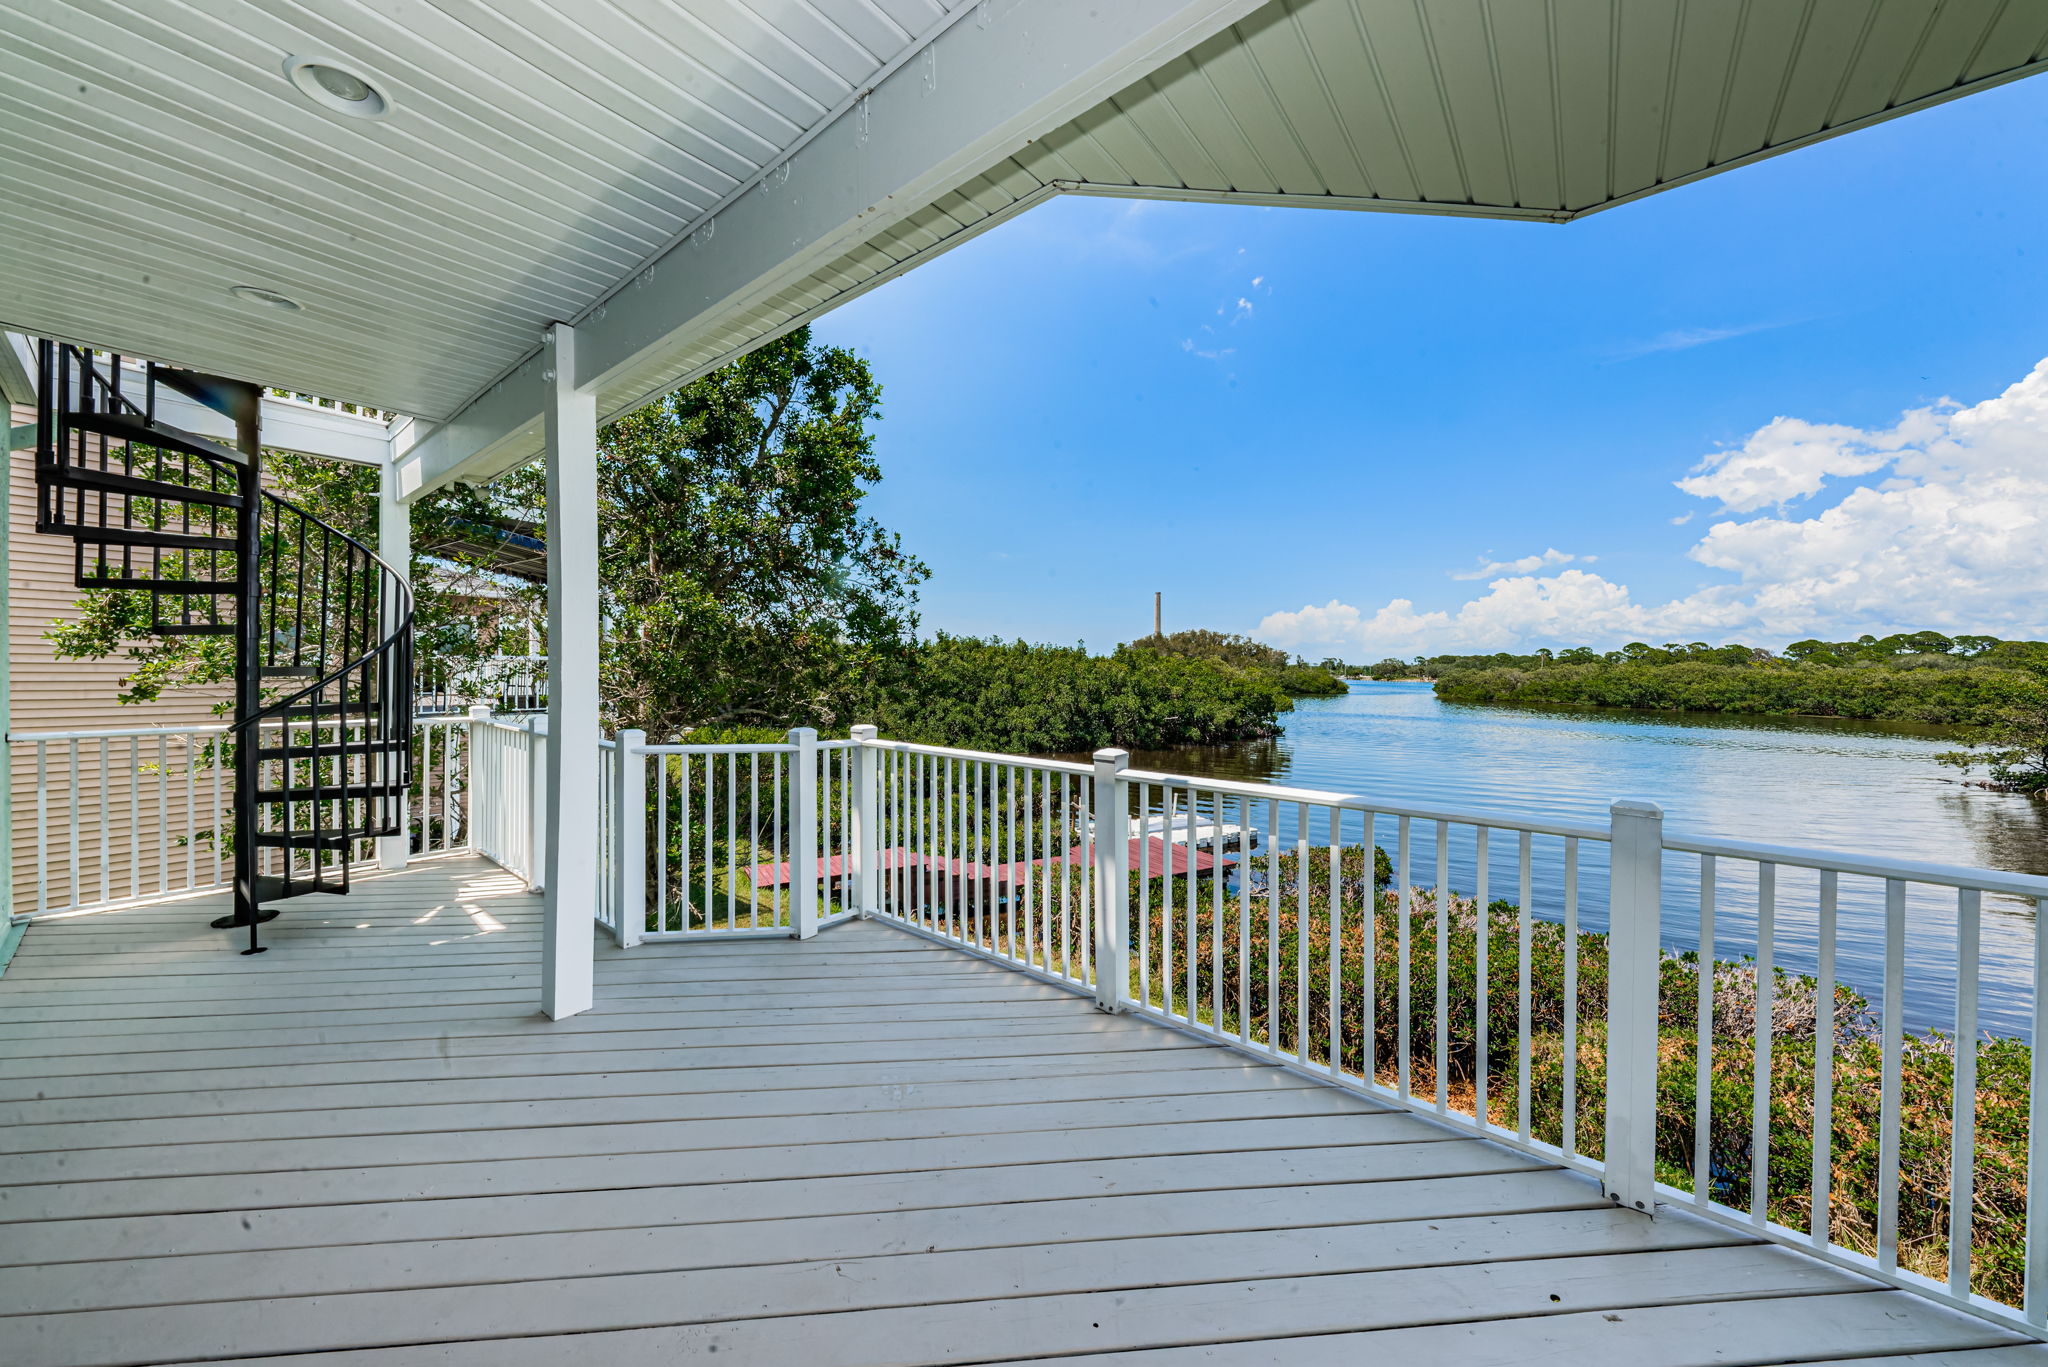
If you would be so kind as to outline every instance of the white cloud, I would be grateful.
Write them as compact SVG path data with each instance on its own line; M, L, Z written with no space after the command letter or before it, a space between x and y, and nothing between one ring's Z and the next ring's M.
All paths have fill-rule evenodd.
M1450 577L1457 580L1473 580L1488 579L1504 574L1529 574L1537 570L1581 560L1591 563L1596 557L1585 557L1564 553L1552 547L1538 554L1533 554L1509 561L1485 562L1470 570L1450 572Z
M1792 325L1801 320L1787 319L1723 327L1696 327L1670 330L1648 340L1620 347L1613 354L1615 359L1626 360L1657 353L1684 350Z
M1738 447L1711 457L1679 489L1718 504L1722 514L1686 555L1725 578L1663 603L1638 603L1626 586L1579 567L1538 574L1575 558L1555 551L1484 567L1493 577L1485 593L1450 610L1420 611L1405 598L1368 612L1339 601L1268 615L1258 629L1263 638L1311 653L1398 654L1647 640L1741 639L1772 646L1805 635L1841 636L1913 628L2039 636L2048 622L2048 359L1997 397L1963 408L1948 403L1907 412L1896 426L1879 432L1778 417ZM1806 516L1787 509L1843 479L1860 481L1832 506Z

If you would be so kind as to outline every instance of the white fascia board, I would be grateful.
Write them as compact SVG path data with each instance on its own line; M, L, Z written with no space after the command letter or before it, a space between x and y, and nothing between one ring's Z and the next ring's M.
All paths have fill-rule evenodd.
M653 395L635 392L630 378L663 356L683 352L728 320L805 276L1258 8L1261 0L998 0L961 11L965 19L945 28L781 163L577 319L578 387L597 391L601 420L629 411ZM409 499L455 480L485 480L532 457L539 449L545 363L539 349L418 443L401 466L400 488Z
M355 463L381 466L389 463L392 446L390 428L385 420L289 400L265 397L261 404L260 425L262 445L269 448ZM164 386L158 386L155 397L156 417L169 425L199 435L232 443L236 435L233 422L222 414Z
M292 400L265 396L260 419L263 444L267 447L349 462L382 466L391 462L397 423ZM155 414L163 422L186 431L231 444L237 439L234 424L224 415L163 385L155 393ZM0 335L0 396L15 404L35 403L33 343L12 332Z

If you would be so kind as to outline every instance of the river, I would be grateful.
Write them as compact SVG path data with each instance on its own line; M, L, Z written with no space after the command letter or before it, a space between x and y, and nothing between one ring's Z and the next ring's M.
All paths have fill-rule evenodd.
M1958 744L1946 728L1834 719L1518 708L1442 703L1427 683L1360 683L1342 697L1300 700L1276 740L1136 753L1132 767L1200 776L1272 781L1460 810L1482 809L1605 825L1609 801L1626 796L1658 802L1670 829L1767 843L2048 875L2048 803L1970 786L1933 756ZM1946 1028L1954 1020L1954 898L1917 890L1909 906L1905 1018L1912 1029ZM1993 1033L2026 1035L2031 1001L2032 910L2005 899L1985 899L1982 1021ZM1881 983L1881 889L1873 881L1844 878L1841 885L1839 971L1841 979L1877 1002ZM1817 881L1789 870L1780 877L1776 945L1782 967L1812 971ZM1754 877L1725 865L1718 879L1716 958L1755 952ZM1667 858L1664 940L1673 950L1697 947L1697 859L1674 855ZM1534 850L1538 913L1556 916L1562 901L1562 843L1539 839ZM1582 850L1582 909L1588 929L1604 928L1605 846ZM1489 863L1490 895L1514 897L1513 839L1496 834ZM1474 887L1476 860L1469 831L1452 836L1452 885L1463 893ZM1433 874L1433 829L1415 832L1414 882ZM1393 826L1383 820L1374 838L1388 846ZM1292 816L1283 812L1281 837L1293 840Z

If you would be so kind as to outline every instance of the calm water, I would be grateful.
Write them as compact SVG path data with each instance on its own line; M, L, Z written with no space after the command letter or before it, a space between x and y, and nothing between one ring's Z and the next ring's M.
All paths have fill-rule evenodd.
M2048 875L2048 803L1966 786L1932 756L1957 744L1944 728L1824 719L1735 719L1715 715L1502 708L1442 703L1425 683L1356 684L1345 697L1301 700L1279 740L1134 754L1133 767L1204 776L1273 781L1463 810L1484 809L1605 825L1609 801L1619 797L1652 799L1665 809L1668 829L1737 839ZM1908 910L1906 1017L1913 1028L1943 1028L1953 1023L1954 895L1917 892ZM1983 1024L1997 1033L2025 1034L2030 998L2032 910L2000 899L1985 900ZM1841 882L1839 969L1841 978L1876 1001L1881 983L1881 892L1877 884L1845 878ZM1812 968L1817 880L1787 871L1779 877L1776 944L1780 964L1795 971ZM1755 951L1755 878L1746 867L1723 865L1717 880L1717 958ZM1665 941L1673 948L1697 947L1698 861L1667 855ZM1562 842L1536 840L1534 902L1544 915L1562 913ZM1587 928L1602 929L1606 894L1605 846L1582 848L1581 909ZM1495 833L1489 863L1489 896L1515 897L1514 837ZM1478 873L1471 834L1454 829L1450 843L1452 885L1469 894ZM1433 880L1435 827L1416 823L1412 882ZM1394 853L1394 824L1382 819L1373 838ZM1280 837L1294 839L1293 814L1282 811ZM1328 828L1318 820L1309 838L1324 843ZM1363 838L1356 823L1344 838Z

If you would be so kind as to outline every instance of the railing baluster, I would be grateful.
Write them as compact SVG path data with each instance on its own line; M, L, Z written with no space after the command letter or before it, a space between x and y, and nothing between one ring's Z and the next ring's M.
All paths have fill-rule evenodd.
M111 803L109 741L103 737L98 741L99 781L97 797L98 822L100 829L100 881L102 901L112 901Z
M1698 970L1696 974L1695 1113L1693 1196L1695 1205L1703 1207L1711 1202L1713 1185L1711 1136L1715 992L1714 973L1716 938L1716 856L1702 854L1700 858Z
M1826 1248L1830 1238L1830 1197L1831 1193L1833 1070L1836 1047L1835 997L1838 876L1832 869L1820 873L1817 937L1815 1056L1811 1182L1810 1237L1815 1247Z
M1396 930L1397 943L1396 1022L1397 1044L1397 1093L1405 1101L1411 1096L1411 923L1413 906L1412 873L1412 839L1411 818L1403 815L1397 819L1398 910Z
M1755 963L1755 1028L1751 1155L1751 1219L1760 1224L1767 1219L1771 1103L1773 1026L1775 987L1775 897L1776 865L1767 862L1759 864L1757 910L1757 951Z
M1577 1154L1576 1133L1579 1003L1579 841L1577 837L1565 837L1564 844L1564 939L1562 1092L1560 1147L1569 1155Z
M1377 915L1380 895L1377 884L1377 813L1368 810L1362 813L1364 844L1364 880L1361 964L1362 979L1361 1002L1361 1078L1366 1087L1378 1086L1377 1015Z
M1296 999L1294 1055L1305 1066L1310 1060L1308 1041L1310 910L1309 874L1309 807L1305 804L1297 804L1295 813L1296 835L1295 891L1297 903L1295 945Z
M1253 820L1250 798L1241 794L1238 800L1238 904L1236 1004L1238 1023L1237 1035L1240 1045L1249 1044L1251 1037L1251 1014L1248 977L1251 952L1250 906L1251 898L1251 862L1253 835ZM1220 867L1216 876L1221 877Z
M1524 830L1519 836L1518 861L1518 1014L1517 1050L1517 1135L1525 1143L1531 1138L1532 1098L1531 986L1533 943L1532 834Z
M1281 1047L1279 1004L1280 998L1280 963L1281 845L1278 800L1267 799L1266 867L1267 877L1267 932L1266 958L1267 974L1266 1015L1266 1044L1269 1050L1278 1053ZM1368 1000L1370 1000L1370 982L1368 978Z
M729 931L738 929L737 799L738 787L736 754L729 752L726 757L725 860L727 880L726 897L727 925Z
M1332 806L1328 812L1331 843L1328 862L1330 871L1328 1026L1328 1064L1333 1077L1341 1072L1342 1052L1342 949L1341 932L1343 917L1341 810Z
M667 930L667 922L669 862L668 858L669 784L670 756L664 754L656 757L656 798L654 862L655 868L655 925L658 930Z
M41 914L49 911L49 868L50 864L49 835L51 829L48 811L48 741L36 741L36 798L37 814L36 831L37 863L37 913ZM12 832L7 835L11 841Z
M1210 997L1212 1029L1220 1034L1224 1029L1223 996L1223 953L1225 908L1223 866L1224 849L1223 828L1223 796L1218 792L1211 794L1211 914ZM1197 853L1191 829L1189 852L1191 862Z
M1449 879L1449 854L1448 823L1439 819L1435 824L1436 871L1434 900L1435 920L1435 954L1436 962L1434 1012L1435 1029L1433 1065L1435 1076L1435 1107L1440 1113L1448 1111L1449 1001L1449 908L1452 897Z
M1474 1120L1482 1128L1488 1124L1488 1087L1489 1043L1488 1036L1490 919L1488 909L1490 863L1489 828L1481 824L1475 828L1475 1007ZM1566 1001L1573 1002L1572 994L1567 988Z
M1903 1028L1905 908L1906 884L1900 879L1886 879L1886 898L1882 1012L1881 1103L1879 1154L1878 1266L1887 1274L1896 1270L1897 1258Z
M2048 1193L2048 1048L2041 1047L2048 1038L2048 896L2032 899L2032 981L2026 1178L2029 1195ZM2025 1220L2023 1313L2028 1322L2037 1327L2048 1326L2048 1198L2027 1201Z
M1975 1177L1979 948L1982 894L1973 888L1958 891L1957 924L1957 984L1951 1136L1948 1285L1951 1294L1960 1298L1969 1296L1971 1283Z

